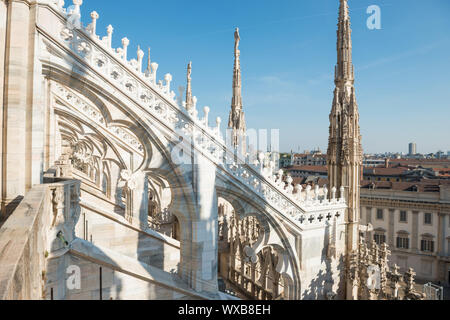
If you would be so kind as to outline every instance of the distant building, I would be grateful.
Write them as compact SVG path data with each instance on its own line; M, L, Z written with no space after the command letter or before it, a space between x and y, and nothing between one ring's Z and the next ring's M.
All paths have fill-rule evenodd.
M436 158L439 159L445 159L446 157L444 152L442 151L438 151L436 154Z
M363 180L374 182L420 182L426 180L450 180L450 161L446 160L445 161L429 160L420 161L411 159L402 161L392 160L383 160L384 166L366 166L363 170ZM299 166L289 166L285 168L285 171L294 178L314 178L327 179L327 166L319 166L301 165Z
M450 287L450 182L435 180L425 181L418 183L377 182L363 181L361 191L361 224L366 225L370 223L374 228L369 236L379 244L387 243L392 251L391 264L397 264L403 272L412 267L417 273L417 279L425 281L432 281Z
M417 147L416 143L410 143L409 146L409 156L413 156L417 154Z
M291 163L292 166L326 166L327 164L327 156L328 155L322 154L320 150L316 151L310 152L306 152L302 154L296 154L292 156Z
M290 166L292 161L292 154L285 153L281 153L280 156L280 161L279 159L280 165L279 163L280 168L285 168Z
M412 267L417 273L417 279L423 282L430 282L439 283L443 286L450 287L450 180L433 180L423 179L422 181L408 182L372 181L364 180L361 184L361 198L360 224L364 226L371 224L373 228L367 235L367 240L373 240L379 244L388 243L391 252L390 264L399 266L402 273ZM294 180L293 184L329 185L328 179L323 178L323 168L293 168L291 172L298 175ZM309 174L302 178L301 173Z
M287 168L286 167L286 172L294 178L306 178L310 176L319 177L325 179L327 179L328 172L326 166L292 166Z
M363 160L363 166L366 167L375 167L385 165L385 161L387 161L383 159L371 158L367 158Z

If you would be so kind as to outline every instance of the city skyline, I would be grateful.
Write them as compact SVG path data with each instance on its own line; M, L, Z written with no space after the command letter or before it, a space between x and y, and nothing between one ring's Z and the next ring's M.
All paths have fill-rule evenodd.
M450 154L450 150L439 149L431 152L421 152L420 148L421 147L416 144L417 143L411 142L404 148L407 151L403 150L392 151L370 152L364 152L364 154L376 154L374 155L383 154L400 154L408 156L419 155L423 155L436 154L440 152L444 153L445 155ZM319 151L324 154L326 149L324 149L318 146L311 148L312 149L306 148L301 147L303 146L299 146L296 148L291 148L291 150L280 150L280 153L310 153ZM409 150L408 150L411 143L415 144L417 152L412 154L410 154Z
M185 87L186 65L192 59L192 94L198 98L198 110L210 105L212 118L219 116L227 122L232 97L233 33L236 26L241 30L241 51L243 104L248 128L261 129L280 129L280 151L287 152L295 148L312 149L318 146L323 150L327 148L328 116L332 101L333 69L336 62L335 47L335 15L338 5L337 1L314 2L283 1L282 5L263 1L256 8L253 1L243 3L230 1L212 4L199 1L192 3L143 3L140 12L128 12L126 3L116 3L113 8L106 0L86 1L82 9L84 23L90 22L88 14L91 10L102 8L97 28L102 35L111 21L116 21L113 42L118 45L123 37L128 36L130 40L129 55L134 57L138 45L152 47L152 60L159 63L161 73L172 72L174 81L173 87L177 94L179 85ZM448 104L450 100L449 84L450 61L444 53L450 51L450 39L446 32L450 26L445 14L450 12L450 3L438 0L423 2L362 0L351 5L356 80L355 84L360 110L364 152L371 153L407 151L407 144L414 140L424 153L450 150L450 128L445 124L450 115ZM381 8L381 30L369 30L366 25L368 16L365 9L374 4ZM147 20L148 12L172 11L171 19L156 14ZM207 7L208 16L202 14Z

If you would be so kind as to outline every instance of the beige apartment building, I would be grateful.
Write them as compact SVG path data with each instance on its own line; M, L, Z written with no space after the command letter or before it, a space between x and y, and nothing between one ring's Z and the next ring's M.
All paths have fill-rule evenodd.
M392 253L390 264L396 264L403 270L412 267L417 273L418 280L440 283L444 286L450 286L450 184L431 181L433 182L409 183L390 183L390 188L384 183L363 182L361 192L361 224L366 225L370 223L374 227L369 236L380 244L385 242L390 246Z

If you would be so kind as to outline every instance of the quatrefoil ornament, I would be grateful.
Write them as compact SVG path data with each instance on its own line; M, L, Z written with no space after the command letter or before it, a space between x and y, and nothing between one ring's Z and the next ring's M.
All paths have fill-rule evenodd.
M118 185L120 188L124 188L124 187L130 190L135 190L137 187L137 174L133 174L130 170L123 170L121 173L121 180Z

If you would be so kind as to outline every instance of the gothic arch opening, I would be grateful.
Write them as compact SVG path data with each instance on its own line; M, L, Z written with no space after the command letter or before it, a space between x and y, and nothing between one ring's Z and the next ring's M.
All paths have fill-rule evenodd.
M232 204L223 198L219 198L219 277L223 280L218 282L222 290L243 299L257 299L266 300L289 299L292 286L292 281L288 275L280 273L279 266L283 264L284 255L279 248L272 246L265 246L258 252L253 251L256 246L260 243L265 231L261 223L256 215L239 216Z
M172 238L176 235L177 227L179 230L179 225L178 220L170 209L173 199L172 190L169 182L160 176L150 175L148 179L149 186L148 191L148 223L150 228ZM178 227L175 226L178 222Z

